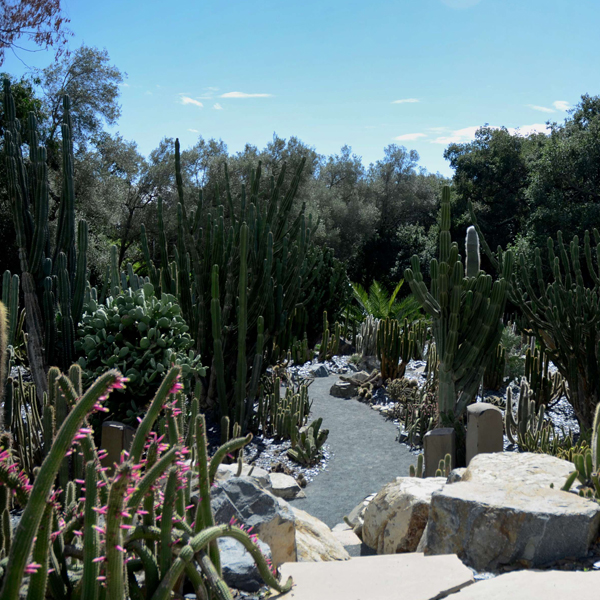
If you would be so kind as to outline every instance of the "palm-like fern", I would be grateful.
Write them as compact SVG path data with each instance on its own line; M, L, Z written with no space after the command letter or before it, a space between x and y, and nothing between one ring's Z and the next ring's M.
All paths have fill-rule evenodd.
M411 294L399 301L395 300L405 280L400 280L391 295L388 292L380 283L374 280L370 287L368 292L359 284L352 284L354 297L363 313L363 315L370 315L378 319L393 318L401 320L407 319L411 322L417 319L421 316L420 304Z

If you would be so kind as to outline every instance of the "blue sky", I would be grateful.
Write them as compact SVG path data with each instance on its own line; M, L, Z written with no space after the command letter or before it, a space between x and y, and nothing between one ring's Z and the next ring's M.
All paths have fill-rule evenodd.
M451 171L442 154L450 141L469 141L477 127L486 123L529 131L543 129L546 121L561 121L583 93L600 95L600 0L299 0L179 0L175 3L156 0L63 0L73 33L70 46L88 45L106 47L113 63L129 75L121 93L122 115L116 129L127 139L136 141L141 152L148 154L164 136L179 137L186 148L200 136L222 138L232 153L242 149L247 142L263 148L275 132L281 137L296 136L323 154L337 153L345 143L368 164L381 158L385 147L394 142L419 151L423 167L449 175ZM52 55L41 53L20 55L31 66L46 66ZM16 75L24 72L23 64L8 52L3 69Z

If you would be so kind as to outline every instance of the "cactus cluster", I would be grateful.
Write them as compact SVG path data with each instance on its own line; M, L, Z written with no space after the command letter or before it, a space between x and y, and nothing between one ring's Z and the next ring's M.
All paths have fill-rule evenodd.
M90 381L109 368L119 368L128 379L127 393L114 395L109 407L115 419L134 423L140 409L144 407L158 387L161 377L172 364L178 364L182 366L183 380L188 392L193 388L193 378L205 374L200 362L200 356L193 351L194 344L175 297L164 292L158 299L151 283L143 283L140 288L135 285L122 291L120 287L113 287L114 296L109 296L104 303L99 303L92 292L86 300L75 347L80 356L79 363L85 371L85 382Z
M356 336L356 344L357 350L363 357L368 356L375 356L377 353L377 335L380 319L368 315L362 323Z
M396 318L387 318L379 322L377 333L377 356L381 363L381 376L384 381L393 380L403 377L408 362L421 356L422 350L418 350L423 333L426 329L425 325L421 320L411 324L405 318L402 326Z
M600 403L596 408L593 424L592 431L591 447L582 447L579 452L573 452L572 461L575 467L575 471L569 476L562 489L566 491L569 491L576 479L582 484L578 494L585 497L594 498L600 502Z
M510 275L512 267L512 256L508 251L504 257L505 276L495 282L480 269L479 244L476 230L471 226L467 231L465 265L461 261L457 244L451 242L450 229L450 187L444 186L442 193L438 259L433 259L430 264L431 287L429 291L424 283L418 256L411 258L412 269L406 269L405 276L414 295L432 320L432 330L439 358L439 383L438 396L440 420L452 423L462 415L468 405L474 400L486 367L500 340L503 326L502 321L506 299L506 278Z
M138 429L129 452L123 454L111 477L100 466L101 452L96 450L87 419L92 411L104 410L104 402L112 390L122 388L127 381L117 370L111 370L100 376L80 398L70 378L59 373L56 382L67 402L68 413L57 431L33 485L19 469L9 448L0 451L0 551L6 557L0 561L0 600L18 600L25 591L28 598L44 598L48 594L56 598L76 597L91 600L102 598L167 600L173 594L181 596L185 587L194 591L198 599L215 598L227 600L233 597L223 580L217 542L218 537L229 536L240 541L254 558L265 582L280 592L290 590L291 580L281 586L255 543L255 536L234 524L215 525L210 503L210 488L220 463L226 455L243 447L252 437L232 439L208 459L205 421L198 409L198 399L193 399L188 431L181 410L180 366L168 372ZM68 482L62 500L56 485L62 467L69 459L82 465L83 476ZM25 508L15 532L10 531L9 511L13 501ZM167 435L158 437L152 430L164 410Z
M201 350L210 373L203 381L203 401L219 407L220 413L245 427L257 396L256 382L273 358L277 360L283 348L282 338L287 335L287 325L302 298L307 298L319 264L319 257L309 258L312 224L303 209L294 216L292 209L304 162L299 167L287 192L283 191L285 168L281 169L277 180L272 178L268 197L264 197L261 185L261 166L252 171L249 186L242 185L240 197L234 199L225 165L225 190L217 190L217 206L205 204L202 193L195 208L185 205L181 174L179 141L175 147L177 187L179 201L177 209L178 234L175 250L171 252L165 233L162 202L158 207L160 238L157 261L152 257L144 229L142 229L142 245L151 280L156 290L176 296L196 344L196 350ZM253 372L248 382L249 368Z
M293 444L298 434L298 430L305 425L310 411L311 403L308 396L308 389L306 385L302 385L296 390L290 387L287 388L284 395L281 394L281 380L276 376L273 380L272 393L262 393L259 399L256 417L257 431L259 426L263 436L272 436L281 439L291 439Z
M318 418L305 427L300 428L297 439L292 439L292 447L287 451L287 455L295 461L304 465L312 465L316 463L320 456L322 447L326 441L329 433L328 429L321 429L323 418Z
M511 444L517 444L523 448L532 448L537 449L541 437L544 431L549 428L545 420L545 408L542 404L537 410L535 401L532 397L532 393L526 379L522 377L517 405L517 411L515 416L513 405L512 392L511 387L507 388L507 395L505 415L505 430L507 437Z
M519 256L517 272L512 274L508 291L510 299L522 312L524 328L535 336L550 360L556 366L568 385L568 399L581 426L591 428L595 409L600 401L600 355L598 329L600 322L600 234L596 228L592 233L585 231L583 243L583 258L579 237L575 236L569 244L564 242L561 231L557 232L556 243L552 238L548 239L547 250L549 277L545 276L540 247L535 249L533 265L529 264L524 255ZM496 257L482 237L483 247L493 265L499 272L504 269L504 257L499 247ZM474 211L470 206L471 217L481 236Z
M333 332L330 332L330 329L326 310L323 313L323 333L318 358L320 362L324 362L325 360L329 360L334 356L338 354L341 334L341 326L337 321L334 325Z
M8 80L4 80L4 107L5 123L4 142L9 196L15 228L21 271L20 275L25 304L28 340L27 347L29 362L40 403L45 387L47 365L52 363L66 369L74 359L74 330L82 314L84 294L87 283L87 260L88 230L86 222L81 220L76 228L73 168L73 146L71 136L70 102L68 96L63 97L62 150L62 188L55 239L52 244L49 223L49 187L45 148L40 146L35 115L30 112L28 124L28 162L23 158L20 124L16 117L15 105Z
M420 453L417 457L417 465L410 465L409 470L409 476L412 477L423 478L424 468L424 455Z
M568 391L565 380L558 370L551 374L549 370L551 360L546 353L540 348L534 346L533 349L529 347L526 352L525 365L525 378L526 378L534 400L537 406L543 405L547 406L564 396L568 395Z

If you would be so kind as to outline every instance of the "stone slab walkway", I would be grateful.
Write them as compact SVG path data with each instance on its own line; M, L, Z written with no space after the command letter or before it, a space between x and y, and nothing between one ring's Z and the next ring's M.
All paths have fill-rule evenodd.
M286 581L288 576L292 576L295 585L287 594L275 594L272 599L283 600L432 600L445 597L474 582L472 572L454 555L425 557L421 554L411 553L353 558L349 561L310 563L286 563L281 567L282 581Z
M416 459L405 446L396 441L397 427L373 409L355 399L334 398L329 393L329 389L337 380L337 376L331 375L327 377L316 378L309 388L309 395L312 401L312 418L323 417L323 428L329 429L328 443L334 455L325 471L317 475L305 490L306 498L291 500L292 504L321 520L331 527L343 521L343 517L368 495L378 492L383 486L399 476L408 476L410 465L416 463Z

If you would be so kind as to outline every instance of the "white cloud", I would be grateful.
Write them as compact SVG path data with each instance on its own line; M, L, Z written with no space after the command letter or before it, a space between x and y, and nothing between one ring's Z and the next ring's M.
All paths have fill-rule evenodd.
M122 82L123 83L119 83L118 86L123 87L127 87L127 88L131 86L128 83Z
M570 109L571 108L570 104L566 101L562 101L558 100L553 102L553 105L557 110L562 111L566 111Z
M199 133L199 130L193 129L189 128L191 129L188 129L188 131L195 133Z
M259 93L247 93L235 91L233 92L229 92L225 93L220 96L222 98L254 98L271 97L273 94Z
M181 103L185 105L191 104L197 106L201 108L203 107L203 103L197 100L185 95L180 94L181 98L180 99Z
M219 103L215 103L213 107L216 110L223 110L223 108Z
M469 142L473 140L476 132L479 128L479 126L472 126L452 131L446 136L441 136L431 141L431 143L441 144L462 143Z
M529 104L527 106L532 109L538 111L548 113L554 113L555 111L554 109L542 106Z
M396 137L393 139L400 141L413 141L418 140L418 139L423 137L427 137L426 134L422 133L410 133L408 134L404 134Z
M219 89L218 87L214 87L208 86L210 87L203 88L205 89L212 92L218 91Z
M420 102L419 99L413 98L407 98L405 99L401 99L393 101L392 100L392 104L397 104L412 103L416 103Z
M145 93L145 95L153 96L151 95L153 95L151 91L147 90Z
M526 125L515 128L508 128L509 133L515 135L528 136L535 133L541 133L548 134L550 131L546 124L534 124L530 125Z
M442 144L447 145L453 143L467 143L474 140L476 132L481 126L471 126L461 129L452 131L446 136L441 136L431 141L431 143ZM535 123L537 124L525 125L514 128L507 128L508 132L513 135L528 136L535 133L549 133L549 129L546 124ZM500 129L500 127L487 125L491 129Z

